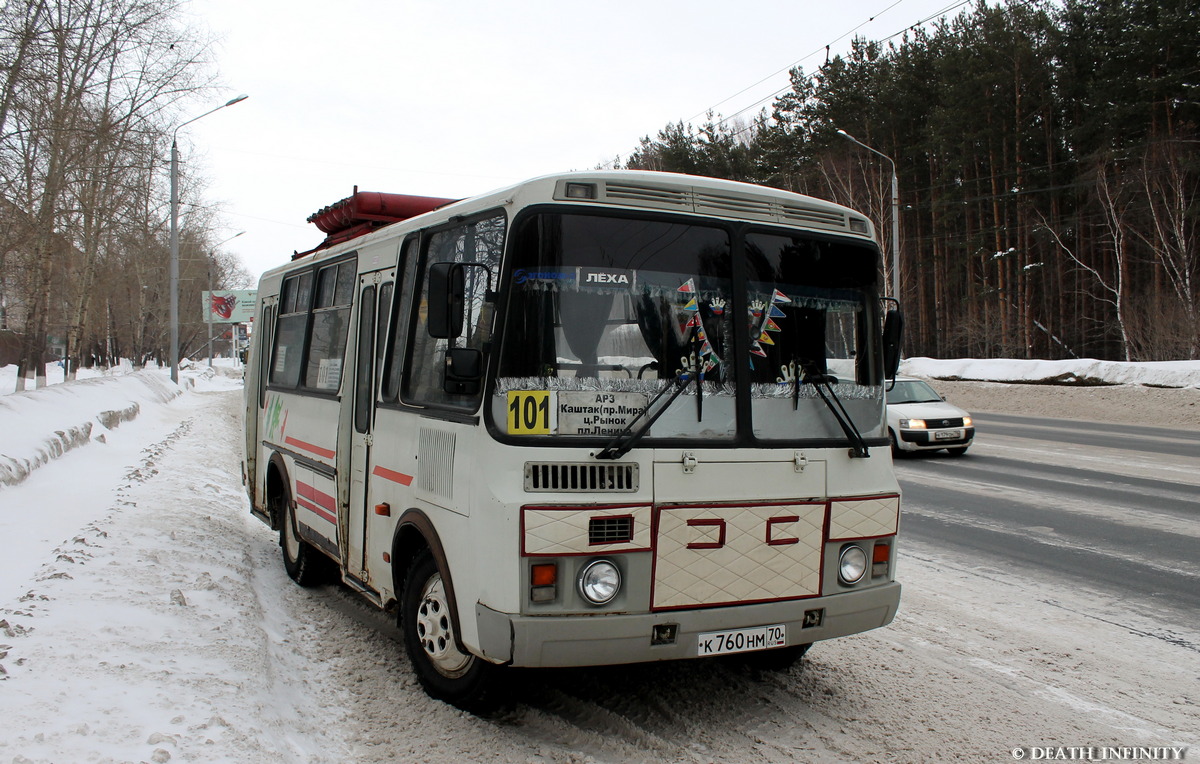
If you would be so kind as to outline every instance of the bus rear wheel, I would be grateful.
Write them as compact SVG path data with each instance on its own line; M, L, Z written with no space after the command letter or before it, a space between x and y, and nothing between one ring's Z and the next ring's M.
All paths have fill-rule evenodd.
M296 519L289 503L285 499L280 530L280 543L285 570L290 578L302 587L315 586L326 581L328 570L328 560L323 554L299 537L296 527Z
M490 707L491 688L496 667L475 655L462 650L456 637L445 580L432 554L425 549L413 560L405 580L399 613L399 620L407 653L419 682L430 696L469 711L481 711Z

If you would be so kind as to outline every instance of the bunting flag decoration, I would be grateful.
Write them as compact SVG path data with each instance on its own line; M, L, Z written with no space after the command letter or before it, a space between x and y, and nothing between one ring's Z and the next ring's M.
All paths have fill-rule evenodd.
M757 341L752 343L751 350L753 354L763 357L767 357L767 353L763 350L760 344Z
M699 308L698 305L697 300L693 297L684 305L683 310L691 312L698 312Z
M774 341L766 331L763 331L759 337L758 342L764 343L769 345L773 345L776 343Z
M695 294L695 288L694 279L689 278L689 280L680 287L676 290L683 293L691 294Z
M778 332L782 329L776 324L772 318L768 317L765 322L763 327L765 331Z
M703 344L701 350L701 354L705 356L712 356L713 350L711 343L706 340ZM711 364L711 357L709 361Z
M783 293L777 289L775 289L772 296L772 300L771 300L773 304L784 303L791 303L791 300Z
M779 308L775 305L771 305L768 316L774 318L779 318L786 317L786 313L785 313Z
M701 326L700 320L698 314L691 316L685 325L685 328L690 328L698 326Z

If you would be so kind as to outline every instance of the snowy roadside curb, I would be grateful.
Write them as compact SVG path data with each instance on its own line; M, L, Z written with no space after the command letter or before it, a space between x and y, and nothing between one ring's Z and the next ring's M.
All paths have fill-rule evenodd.
M15 485L26 479L32 471L73 449L96 440L104 441L105 433L138 416L146 403L167 403L182 393L181 389L159 373L139 372L118 377L100 377L56 385L35 390L0 396L0 485Z
M923 357L905 359L901 365L901 374L950 381L970 381L1081 386L1120 385L1138 385L1167 388L1200 388L1200 361L1120 362L1085 359L1051 361L1041 360L936 359Z

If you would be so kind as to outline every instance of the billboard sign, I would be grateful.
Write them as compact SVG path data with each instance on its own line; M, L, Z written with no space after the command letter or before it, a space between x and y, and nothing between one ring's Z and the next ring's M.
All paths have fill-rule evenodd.
M247 323L253 320L256 298L256 290L220 290L202 292L203 309L204 313L203 320L207 323Z

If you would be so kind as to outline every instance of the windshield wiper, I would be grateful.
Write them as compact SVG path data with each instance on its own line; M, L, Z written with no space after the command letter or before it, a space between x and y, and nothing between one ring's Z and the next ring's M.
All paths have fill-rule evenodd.
M644 409L607 443L605 448L593 455L598 459L617 459L625 455L646 434L657 419L668 409L674 401L686 388L689 375L685 369L669 384L665 386L650 399ZM647 415L657 402L667 393L673 391L666 402L651 415ZM634 433L634 428L643 418L646 422Z
M818 395L830 410L851 443L851 457L869 458L870 454L864 439L838 397L832 386L838 380L835 376L828 374L803 374L803 382L812 384ZM828 397L824 391L828 390Z

